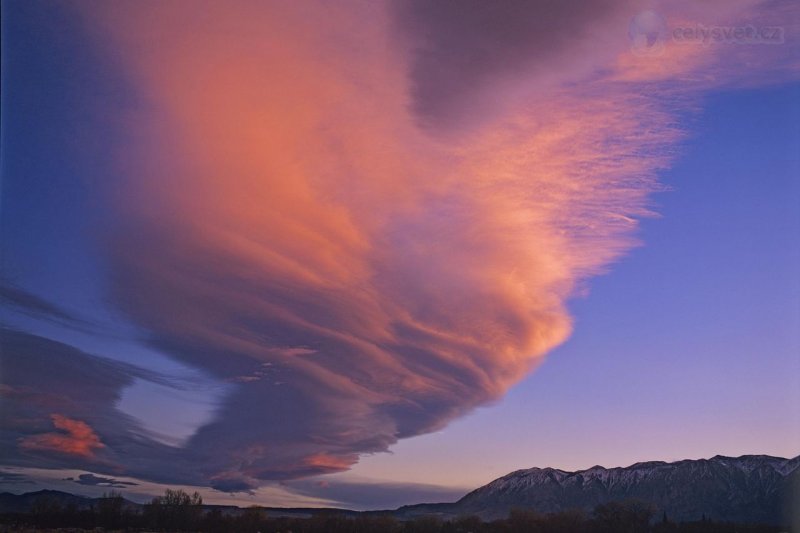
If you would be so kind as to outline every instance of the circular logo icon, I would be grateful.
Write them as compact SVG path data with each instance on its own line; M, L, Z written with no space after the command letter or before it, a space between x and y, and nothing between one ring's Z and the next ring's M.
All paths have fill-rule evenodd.
M644 56L660 55L664 50L667 33L667 27L665 19L655 11L649 10L641 12L631 19L629 26L629 37L631 41L631 49L634 54Z

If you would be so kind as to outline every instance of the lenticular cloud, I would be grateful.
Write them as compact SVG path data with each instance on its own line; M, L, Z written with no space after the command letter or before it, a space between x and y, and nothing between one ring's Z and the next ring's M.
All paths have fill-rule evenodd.
M432 431L476 407L500 397L571 331L565 302L588 276L598 272L630 247L637 219L646 215L655 172L669 161L667 148L679 135L670 118L641 86L657 78L630 58L625 27L633 12L625 1L591 9L542 11L535 2L480 15L443 2L435 9L411 2L402 11L379 2L192 3L115 2L85 4L86 21L112 53L142 104L128 115L114 164L125 183L118 219L106 239L114 303L147 333L150 345L231 385L213 420L199 429L179 451L147 440L126 441L123 428L107 439L101 421L90 430L97 443L78 450L115 466L113 471L150 479L208 484L227 491L247 490L265 481L347 470L364 453L383 451L399 439ZM526 20L536 21L534 33L517 26Z

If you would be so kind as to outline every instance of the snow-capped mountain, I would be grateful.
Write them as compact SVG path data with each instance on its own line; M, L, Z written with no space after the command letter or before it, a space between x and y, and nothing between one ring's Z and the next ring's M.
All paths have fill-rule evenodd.
M780 523L790 508L800 508L800 456L790 459L759 455L738 457L716 456L710 459L686 460L670 463L657 461L637 463L628 467L606 468L599 466L573 472L550 468L533 468L512 472L468 494L454 504L437 506L436 512L440 514L476 514L488 519L504 517L514 508L530 509L544 513L575 509L590 511L598 505L608 502L634 499L650 503L659 514L664 513L673 521L698 520L704 515L708 518L741 522ZM424 509L413 506L407 510L414 514Z

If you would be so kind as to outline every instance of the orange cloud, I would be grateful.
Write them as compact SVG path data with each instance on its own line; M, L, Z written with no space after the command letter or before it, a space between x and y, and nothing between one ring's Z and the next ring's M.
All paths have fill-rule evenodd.
M71 455L89 459L93 458L95 450L105 447L93 429L83 421L72 419L59 414L51 414L51 419L55 428L62 431L28 436L20 439L19 446L22 450L45 452L55 452L61 454Z
M236 386L215 419L186 444L204 476L230 487L349 468L359 453L382 451L399 439L432 431L480 405L499 398L570 334L571 322L565 305L589 277L600 272L634 245L637 220L649 215L648 196L658 188L656 173L669 164L673 145L682 133L651 83L709 65L708 50L670 48L662 65L630 57L626 26L636 7L620 1L600 33L590 8L574 20L567 9L558 20L575 39L521 32L500 37L477 16L456 27L481 61L457 70L470 87L457 95L459 83L434 88L426 75L460 57L461 52L398 28L390 5L379 2L327 3L194 3L92 3L86 17L114 50L142 103L128 118L126 139L117 153L117 167L125 182L116 206L122 221L110 231L108 252L115 302L150 335L151 344ZM446 113L420 114L438 103L447 104ZM549 58L538 65L519 49ZM429 51L436 50L436 62L419 67ZM692 86L677 91L686 99Z
M326 454L324 452L307 457L305 461L307 465L323 471L328 471L333 472L345 470L351 466L357 461L357 457L344 458Z

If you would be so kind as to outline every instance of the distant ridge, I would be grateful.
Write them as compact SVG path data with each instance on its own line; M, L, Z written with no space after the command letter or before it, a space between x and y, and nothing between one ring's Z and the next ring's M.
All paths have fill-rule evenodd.
M515 471L471 492L454 504L419 505L400 508L398 512L407 517L427 514L448 515L477 515L485 519L505 518L513 508L529 509L542 513L549 513L575 509L590 511L598 505L609 502L635 499L652 504L658 513L665 513L672 521L692 521L705 517L716 520L770 524L788 523L790 509L800 509L800 456L790 459L761 455L729 457L719 455L710 459L686 460L669 463L660 461L640 462L627 467L607 468L600 466L573 472L550 468L533 468Z
M0 493L0 513L27 513L32 511L36 503L45 501L63 508L71 506L78 510L86 510L97 506L102 497L95 498L77 495L62 491L45 489L33 492L18 494L6 492ZM360 512L347 509L333 508L317 508L295 507L291 508L275 507L262 507L272 517L308 517L322 513L331 513L357 516ZM232 505L202 504L203 510L208 511L217 509L224 513L235 514L242 512L246 509ZM124 505L127 509L138 512L144 508L144 504L137 503L123 498Z
M94 498L77 495L61 491L47 489L21 494L14 494L6 492L0 494L0 513L13 513L30 512L36 502L47 500L63 508L71 506L78 510L84 510L95 506L100 498ZM137 508L141 505L124 499L125 506L129 508Z
M511 472L469 493L455 503L432 503L404 506L394 510L358 512L346 509L326 508L286 508L264 507L269 516L306 517L321 513L330 513L354 516L361 514L388 514L404 520L431 514L445 519L474 514L485 520L504 518L514 509L532 510L544 514L577 509L589 512L599 505L613 501L636 500L649 503L659 517L664 512L672 522L696 521L703 517L718 521L761 524L789 525L791 512L800 513L800 456L789 459L763 455L746 455L739 457L717 456L709 459L683 460L670 463L659 461L640 462L627 467L606 468L599 466L573 472L551 468L532 468ZM73 506L77 509L87 509L97 504L99 498L91 498L53 490L42 490L23 494L0 493L0 513L28 513L37 500L45 499L58 503L61 507ZM223 505L203 505L204 510L218 509L226 513L238 514L244 509ZM142 505L125 500L125 505L133 510L141 510Z

